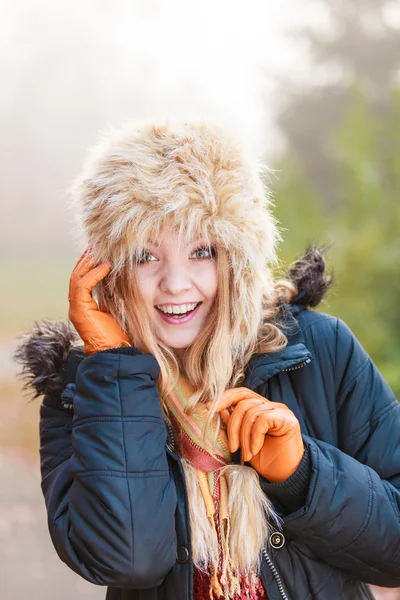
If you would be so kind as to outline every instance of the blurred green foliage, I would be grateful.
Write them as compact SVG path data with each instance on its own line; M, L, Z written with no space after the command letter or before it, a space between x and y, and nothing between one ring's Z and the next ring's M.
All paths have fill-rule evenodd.
M360 85L353 85L349 110L339 127L334 131L329 142L338 165L337 177L344 201L336 211L326 211L325 198L319 196L296 160L288 154L277 163L278 179L273 182L276 206L275 213L282 225L284 240L280 251L281 269L287 266L304 251L308 242L330 245L327 254L328 272L334 270L335 285L318 309L342 318L355 333L400 400L400 149L400 88L393 90L389 107L381 112L372 109Z

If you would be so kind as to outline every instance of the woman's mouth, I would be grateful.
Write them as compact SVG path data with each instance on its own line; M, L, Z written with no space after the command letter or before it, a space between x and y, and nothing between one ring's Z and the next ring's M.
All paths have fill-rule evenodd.
M181 315L179 314L167 314L162 311L155 305L157 312L164 321L171 324L180 324L185 323L192 319L198 312L202 302L199 302L196 307L192 310L185 313Z

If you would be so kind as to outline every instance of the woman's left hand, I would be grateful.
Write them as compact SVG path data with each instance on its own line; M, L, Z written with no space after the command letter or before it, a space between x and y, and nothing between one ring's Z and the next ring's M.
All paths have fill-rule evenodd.
M228 389L223 393L217 409L227 426L230 451L234 452L241 446L243 460L250 463L255 470L271 482L278 482L283 481L293 474L298 467L304 454L304 444L301 436L300 425L294 413L284 404L272 402L246 387ZM232 413L228 416L228 408L234 406ZM211 403L206 404L210 407Z

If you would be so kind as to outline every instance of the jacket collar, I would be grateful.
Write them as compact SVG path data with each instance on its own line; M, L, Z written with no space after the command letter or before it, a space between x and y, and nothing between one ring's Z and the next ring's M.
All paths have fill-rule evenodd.
M311 353L305 344L304 337L298 322L296 316L303 308L298 305L282 305L281 308L279 322L275 324L284 332L288 340L287 346L283 349L279 351L271 353L258 353L253 355L250 360L245 369L245 377L243 386L254 390L264 381L270 378L277 373L303 363L309 363L313 358Z

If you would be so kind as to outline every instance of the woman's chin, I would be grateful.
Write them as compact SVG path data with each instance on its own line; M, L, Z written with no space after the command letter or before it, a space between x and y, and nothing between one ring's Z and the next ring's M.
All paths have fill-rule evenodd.
M157 337L162 343L178 352L182 352L194 342L198 334L198 332L185 335L166 335L160 332L159 331Z

